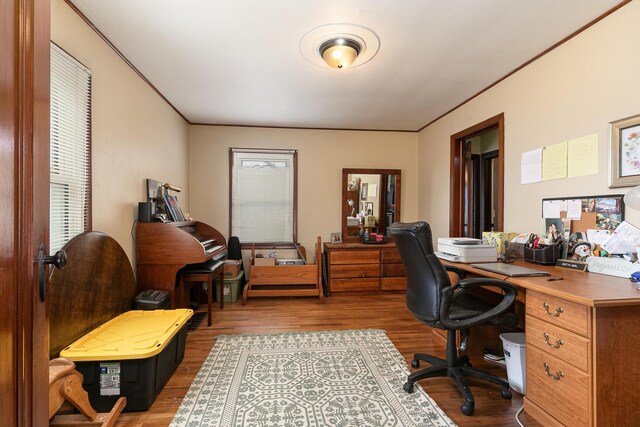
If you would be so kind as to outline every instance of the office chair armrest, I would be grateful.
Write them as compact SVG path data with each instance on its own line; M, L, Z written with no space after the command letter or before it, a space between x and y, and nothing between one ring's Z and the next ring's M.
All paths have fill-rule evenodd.
M460 281L461 280L466 278L467 272L464 270L457 267L452 266L443 264L443 265L448 272L452 272L458 275Z
M483 324L507 311L515 301L517 294L517 290L513 285L497 279L473 278L459 281L456 285L442 289L442 302L440 308L440 319L442 324L448 329L458 329L467 328ZM497 287L503 290L505 294L502 300L490 310L470 318L458 320L449 319L449 312L450 306L455 297L455 293L464 291L471 288L484 287L484 286Z

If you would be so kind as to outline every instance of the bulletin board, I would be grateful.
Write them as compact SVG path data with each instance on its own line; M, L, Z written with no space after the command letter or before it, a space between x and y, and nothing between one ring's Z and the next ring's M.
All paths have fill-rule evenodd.
M570 200L581 200L581 218L571 220L571 232L586 232L587 229L600 229L613 231L624 219L624 214L625 206L622 193L612 195L603 195L555 198L542 198L542 204L543 218L545 215L545 207L549 207L545 203L561 203L560 214L560 218L566 218L567 214L567 206Z

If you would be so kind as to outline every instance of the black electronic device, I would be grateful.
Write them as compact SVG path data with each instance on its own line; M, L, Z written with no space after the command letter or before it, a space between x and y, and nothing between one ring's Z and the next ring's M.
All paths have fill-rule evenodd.
M138 207L138 222L144 223L148 223L153 221L153 216L152 212L153 208L153 202L139 202Z

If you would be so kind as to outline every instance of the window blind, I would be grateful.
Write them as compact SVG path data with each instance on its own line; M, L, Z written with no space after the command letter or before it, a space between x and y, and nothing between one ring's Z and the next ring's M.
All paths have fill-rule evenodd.
M241 242L267 243L293 242L296 236L294 231L296 224L295 208L296 150L252 150L232 149L232 168L231 234L239 237Z
M91 165L90 156L91 104L91 74L89 70L57 46L51 43L50 106L50 253L59 250L68 240L90 228L90 187Z

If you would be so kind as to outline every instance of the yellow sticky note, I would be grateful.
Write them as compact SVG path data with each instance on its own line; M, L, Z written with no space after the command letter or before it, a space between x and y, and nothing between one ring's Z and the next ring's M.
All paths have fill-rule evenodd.
M568 176L573 177L598 174L598 134L593 134L568 141Z
M544 147L543 152L542 177L543 181L558 179L562 179L567 177L567 141L565 141L560 143Z

